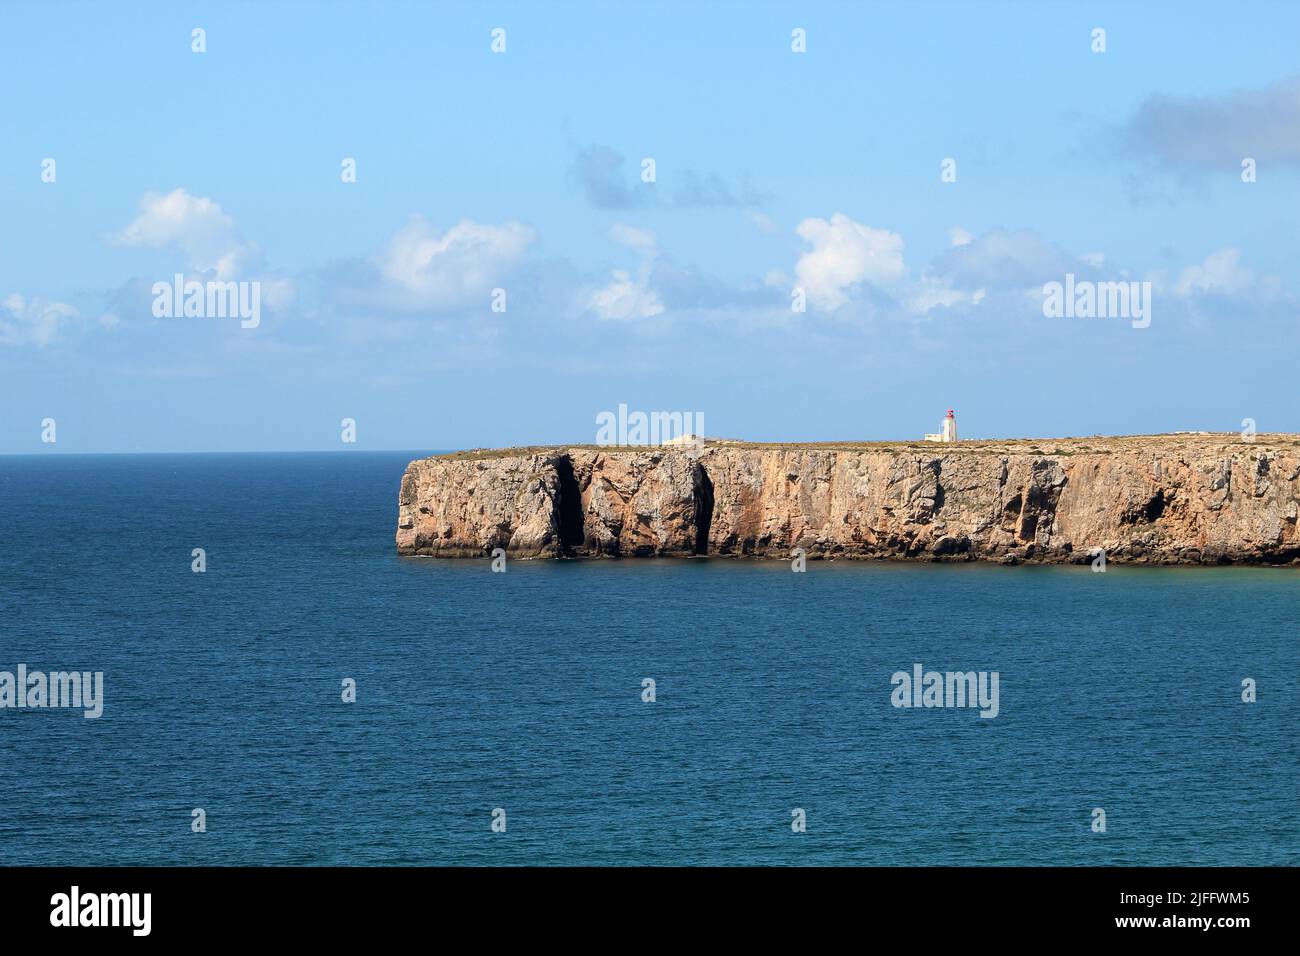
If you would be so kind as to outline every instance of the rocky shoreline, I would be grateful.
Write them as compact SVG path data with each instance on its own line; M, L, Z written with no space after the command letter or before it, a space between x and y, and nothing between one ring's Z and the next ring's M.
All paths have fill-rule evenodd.
M518 558L622 556L740 556L787 558L800 547L809 559L839 558L1050 563L1085 563L1101 548L1108 562L1162 564L1300 564L1297 506L1300 501L1300 435L1259 435L1249 442L1234 434L1203 434L972 442L944 445L917 443L760 444L708 440L701 449L658 447L618 448L579 446L464 452L412 461L401 480L396 544L400 554L445 557L486 557L497 547Z

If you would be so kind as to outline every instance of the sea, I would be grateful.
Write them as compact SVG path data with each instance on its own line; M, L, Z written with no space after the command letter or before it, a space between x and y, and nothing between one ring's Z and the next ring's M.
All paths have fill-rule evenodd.
M721 558L560 560L446 560L398 556L394 545L399 479L415 452L0 457L0 672L102 672L102 716L71 708L0 707L0 865L1298 865L1300 852L1300 568L1007 567L994 565L811 560L801 574L788 561ZM998 674L996 717L969 706L898 707L898 675L921 672Z

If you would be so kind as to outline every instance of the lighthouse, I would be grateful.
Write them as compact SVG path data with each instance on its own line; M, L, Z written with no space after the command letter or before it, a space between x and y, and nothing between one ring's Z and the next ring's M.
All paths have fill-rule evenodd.
M958 439L954 410L949 408L946 418L941 421L941 432L936 434L926 434L924 437L926 441L948 443L956 443Z
M942 436L941 441L947 443L956 442L958 439L956 423L953 409L948 409L946 418L942 422L941 434Z

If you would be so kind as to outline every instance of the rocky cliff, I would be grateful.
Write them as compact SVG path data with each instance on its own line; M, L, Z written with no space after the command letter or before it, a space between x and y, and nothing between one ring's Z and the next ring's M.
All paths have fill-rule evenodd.
M1100 547L1109 561L1147 563L1300 563L1297 505L1300 495L1300 435L1260 435L1251 443L1234 435L1196 435L961 443L764 445L709 441L703 449L571 447L461 453L413 461L400 482L397 546L400 553L439 556L485 556L498 546L516 557L746 555L786 558L799 547L810 557L1083 562Z

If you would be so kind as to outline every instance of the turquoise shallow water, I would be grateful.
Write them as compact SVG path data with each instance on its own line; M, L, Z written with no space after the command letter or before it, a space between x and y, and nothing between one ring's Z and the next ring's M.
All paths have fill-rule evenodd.
M410 453L0 458L0 668L103 670L107 705L99 721L71 711L0 710L0 862L39 864L638 864L1300 864L1299 694L1300 572L1280 569L1110 569L812 562L798 575L786 563L725 560L517 562L495 575L486 562L401 558L393 550L398 479ZM999 672L999 716L988 721L965 709L902 710L891 706L891 675L920 661L927 669ZM190 833L193 807L206 809L208 833ZM192 548L207 549L208 572L191 573ZM1258 681L1258 702L1240 702L1244 677ZM341 703L340 682L356 679L358 702ZM1107 833L1090 831L1094 807L1106 809ZM507 832L491 833L491 811L506 809ZM792 809L807 811L807 833L791 832ZM645 677L656 680L657 702L641 701Z

